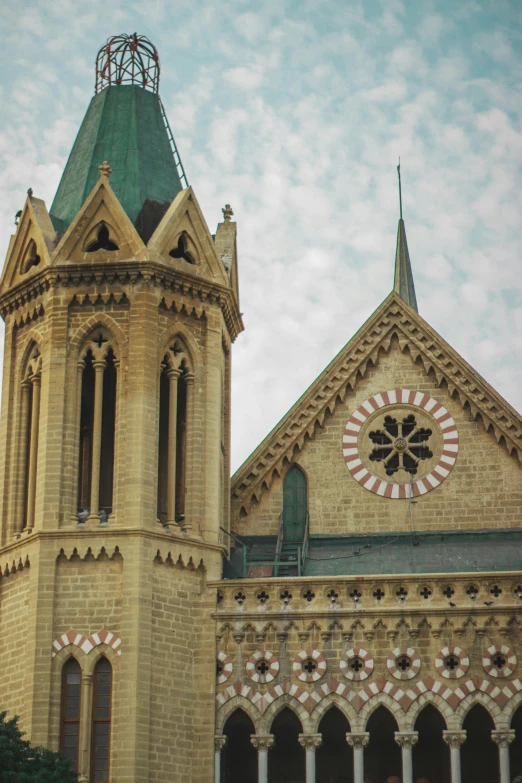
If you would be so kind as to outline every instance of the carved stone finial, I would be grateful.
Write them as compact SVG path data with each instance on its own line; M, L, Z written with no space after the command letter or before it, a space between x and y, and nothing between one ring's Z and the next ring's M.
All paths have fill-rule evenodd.
M412 750L413 746L417 744L418 740L418 732L395 732L395 741L400 747L405 749Z
M251 735L250 737L252 745L259 751L267 751L271 749L275 744L275 740L273 735Z
M346 733L346 740L348 744L355 750L361 750L368 746L370 739L370 735L367 731L363 733L356 734L352 733Z
M108 162L109 161L104 161L99 167L99 169L101 176L106 177L108 178L112 172L112 170Z
M300 745L307 751L312 750L314 751L321 746L322 742L322 734L299 734L298 740Z
M231 218L234 214L234 213L230 205L231 204L226 204L222 211L225 223L226 222L230 222Z
M27 191L27 195L30 199L33 195L33 189L31 188L30 187Z

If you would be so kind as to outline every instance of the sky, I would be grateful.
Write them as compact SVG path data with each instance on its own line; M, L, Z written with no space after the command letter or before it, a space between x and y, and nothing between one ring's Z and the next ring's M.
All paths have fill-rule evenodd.
M148 36L160 51L161 69L160 92L188 178L213 233L225 202L232 205L238 225L240 292L245 328L233 346L232 423L232 468L236 469L391 291L398 215L397 164L401 157L404 215L420 314L520 412L522 403L522 4L516 0L313 0L229 0L225 3L208 0L52 0L20 0L0 5L1 48L0 191L0 254L4 258L17 210L22 207L29 187L50 206L66 161L93 92L95 54L110 35L137 32Z

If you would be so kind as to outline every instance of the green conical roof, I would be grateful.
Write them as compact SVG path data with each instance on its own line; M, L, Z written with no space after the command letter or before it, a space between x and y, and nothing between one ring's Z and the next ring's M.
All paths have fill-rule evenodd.
M398 225L397 241L395 263L395 268L394 289L401 297L405 301L418 313L418 309L413 277L406 236L405 227L403 219L401 218Z
M137 85L118 85L105 88L92 98L76 139L50 211L50 215L56 231L62 234L74 219L99 177L99 164L108 160L112 170L110 184L123 207L143 239L147 241L176 195L183 189L178 172L159 96Z

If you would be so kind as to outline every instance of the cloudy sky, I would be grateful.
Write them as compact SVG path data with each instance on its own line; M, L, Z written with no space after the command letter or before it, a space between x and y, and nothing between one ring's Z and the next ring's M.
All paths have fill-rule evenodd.
M518 410L522 408L522 4L516 0L276 0L149 0L139 3L128 0L21 0L0 5L2 77L0 135L0 251L4 256L16 211L22 206L28 186L50 206L65 162L93 91L95 53L110 34L138 31L150 37L159 50L162 67L160 90L187 174L213 232L226 202L233 206L239 233L241 302L246 328L233 347L233 467L239 465L391 290L398 210L396 167L399 155L402 161L404 213L421 314Z

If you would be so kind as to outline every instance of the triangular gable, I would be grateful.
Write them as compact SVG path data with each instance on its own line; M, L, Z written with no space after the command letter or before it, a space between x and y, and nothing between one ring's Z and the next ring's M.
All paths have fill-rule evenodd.
M316 427L322 427L326 414L333 414L338 402L343 402L347 392L355 389L368 370L379 363L379 353L388 351L394 338L398 340L402 351L409 350L413 362L421 362L426 373L433 373L439 385L445 384L451 396L456 397L474 419L481 417L485 427L509 453L515 453L522 463L522 417L439 335L406 303L393 291L364 325L339 353L232 477L232 495L247 509L253 499L259 500L262 488L270 486L274 475L281 474L286 461L292 461L302 448L306 440L313 438Z
M146 260L147 254L144 244L111 187L107 174L102 172L101 176L77 215L59 242L52 260L53 265L68 262L81 263L90 262L126 260L130 258L140 260ZM111 245L116 245L117 249L108 250L103 248L89 252L89 248L96 247L101 226L106 226Z
M50 264L51 256L56 237L50 218L43 200L28 196L17 227L17 232L13 237L9 247L0 285L0 290L4 291L20 282L25 281L30 276L36 274Z
M154 260L158 259L174 269L213 281L222 285L230 286L227 275L216 251L213 240L192 188L188 187L177 195L148 243L149 257ZM168 255L178 247L183 234L187 252L193 263Z

